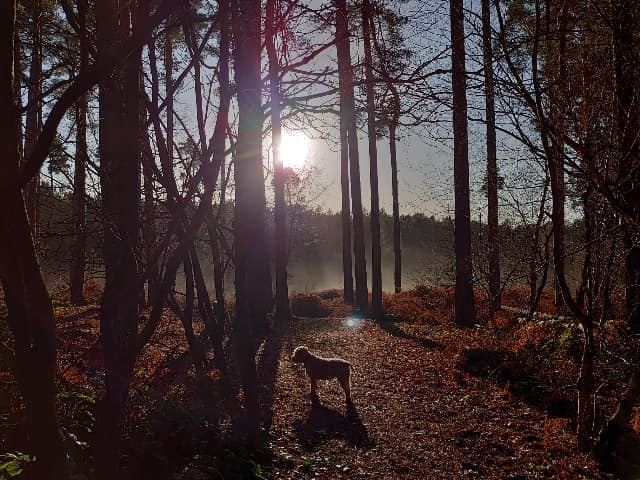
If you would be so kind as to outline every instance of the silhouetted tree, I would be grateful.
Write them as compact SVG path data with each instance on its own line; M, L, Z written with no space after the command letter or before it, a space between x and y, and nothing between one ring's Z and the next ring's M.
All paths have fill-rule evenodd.
M362 310L368 310L368 293L364 236L364 223L363 219L358 146L357 129L355 110L353 66L351 60L348 16L346 0L335 0L336 14L336 43L340 90L340 114L346 123L349 163L350 169L349 173L350 179L353 222L353 240L355 271L355 298L357 307Z
M475 304L473 288L473 274L471 250L470 197L469 185L468 132L466 86L464 19L463 0L450 0L450 12L452 55L453 120L454 146L455 219L456 286L455 313L456 324L465 326L473 325L475 321Z
M66 454L58 424L56 410L56 343L55 320L51 301L40 270L26 208L22 189L18 184L0 189L0 204L3 210L0 216L0 279L5 296L8 323L14 339L13 370L22 394L26 410L28 434L32 453L37 459L33 473L34 478L50 478L56 480L66 478ZM14 75L21 72L14 72L16 1L8 1L0 3L0 127L0 154L1 168L7 176L16 175L20 165L20 125L19 112L16 107Z
M382 272L380 226L380 214L378 184L378 180L376 120L375 89L375 81L373 71L372 44L371 36L375 34L372 19L372 7L369 0L363 0L361 12L364 47L364 58L365 80L369 158L371 209L370 215L371 221L372 281L372 307L374 317L379 320L383 318L382 291Z

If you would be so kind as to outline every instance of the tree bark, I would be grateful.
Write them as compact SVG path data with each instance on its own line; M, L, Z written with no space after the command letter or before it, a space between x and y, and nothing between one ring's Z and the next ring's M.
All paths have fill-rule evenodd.
M367 123L370 170L371 214L372 282L372 308L374 317L380 321L383 317L382 288L381 240L380 231L380 216L377 154L375 96L375 81L373 71L373 64L371 38L375 33L371 16L371 5L369 0L364 0L362 4L362 22L364 46L366 98L367 112Z
M351 59L347 8L345 0L335 0L336 12L336 43L339 75L340 107L340 116L344 117L347 128L347 140L348 144L351 188L353 223L353 240L355 271L355 292L357 308L365 312L369 310L367 277L364 235L364 225L362 205L357 129L355 113L354 84L354 77Z
M214 265L214 281L216 301L216 318L220 332L224 332L226 316L225 312L224 275L225 270L221 250L219 246L220 240L216 228L218 222L224 226L226 219L226 190L227 186L225 152L227 133L229 109L231 98L229 71L231 37L230 16L230 7L229 0L221 0L219 4L219 13L221 20L219 47L218 78L220 87L220 104L214 136L214 157L220 159L220 202L218 215L215 224L213 214L209 214L207 225Z
M238 122L237 155L234 166L236 192L234 236L235 252L236 321L234 331L234 343L244 396L246 419L246 434L251 441L257 439L259 428L259 411L255 357L258 346L265 333L267 312L270 304L271 284L269 272L265 222L266 206L262 156L262 122L263 114L261 102L261 20L260 3L253 0L234 0L233 19L235 73L239 118Z
M340 151L341 173L341 188L342 208L341 212L342 226L342 251L343 273L343 294L345 303L350 304L354 302L353 271L353 263L351 247L352 243L352 228L351 219L349 175L349 160L347 130L346 120L343 115L340 115L339 123L340 133Z
M26 409L28 430L31 452L37 459L33 472L34 478L62 479L66 477L66 454L57 420L56 407L56 346L55 319L50 298L40 270L22 191L19 187L0 190L0 203L3 207L3 213L0 217L0 279L5 295L8 322L14 339L15 355L13 363L15 376L22 393ZM0 3L0 73L0 134L0 161L4 173L15 174L20 165L20 123L15 94L14 71L14 50L16 1L9 1Z
M84 94L79 98L76 108L76 150L75 154L73 202L74 216L74 244L71 254L70 277L70 295L72 304L81 305L85 303L83 288L85 278L86 256L86 208L85 204L86 186L86 166L88 162L87 135L87 121L88 95ZM86 18L87 14L87 5L86 0L77 0L80 44L80 72L84 72L88 65L89 53Z
M500 263L498 211L498 180L495 107L494 78L492 43L491 10L490 0L482 0L483 48L486 125L487 175L488 221L488 248L490 308L493 313L501 309Z
M624 202L634 214L636 225L623 224L623 236L625 251L627 322L634 333L640 333L640 243L637 222L640 217L640 203L637 192L640 176L638 165L640 161L640 143L637 137L640 126L640 102L638 98L638 69L634 52L637 46L634 40L634 31L636 27L633 16L633 3L629 0L612 0L613 23L613 38L615 73L615 92L617 103L616 119L619 150L619 177Z
M284 169L280 154L281 130L280 70L278 54L276 48L276 40L278 20L276 9L276 0L267 0L266 9L266 16L265 41L269 64L269 76L272 132L272 154L273 152L275 203L274 208L275 240L276 294L275 316L280 321L288 321L291 315L289 307L287 269L287 250L285 188L285 180Z
M556 48L558 52L558 65L556 81L550 87L551 104L550 119L560 132L565 130L565 112L563 106L567 95L563 85L567 76L566 56L568 17L567 4L561 4L559 15L559 26L555 27L551 25L553 21L551 0L546 0L545 16L547 44L550 55ZM554 248L558 253L554 258L554 263L559 263L555 270L565 272L566 247L565 242L565 202L566 194L564 174L564 156L565 145L560 135L552 134L550 138L553 160L549 165L551 182L556 184L556 193L553 199L554 221L557 225L554 229ZM556 275L554 284L555 290L555 306L560 307L565 305L561 286ZM557 38L554 38L554 30Z
M395 293L400 293L402 286L401 236L401 231L399 207L398 174L396 140L398 120L397 113L389 123L389 139L392 182L392 195L393 217L393 240L394 262L394 281ZM396 113L399 109L399 104L396 110Z
M36 0L30 4L29 12L31 20L31 30L30 35L32 44L28 86L28 104L25 128L25 144L24 149L25 157L28 158L32 155L42 129L42 35L41 31L42 23L42 0ZM37 236L39 181L39 175L35 175L25 188L25 195L29 219L35 240Z
M172 40L173 30L171 27L171 16L167 20L167 27L164 45L163 57L165 74L165 103L166 125L166 146L168 156L167 161L171 171L173 170L174 134L174 113L173 70L173 38Z
M105 285L100 314L100 335L105 361L105 396L97 403L95 457L96 476L100 479L110 479L119 477L120 434L138 347L139 297L137 259L140 224L138 207L140 198L139 184L140 166L140 116L139 107L141 60L141 49L137 49L125 62L124 66L100 82L99 98L100 114L99 150L101 162L102 209L105 222L103 236ZM135 24L138 12L131 12L126 4L119 7L115 0L96 2L97 55L108 58L114 54L114 48L121 40L129 37L131 21Z
M468 132L466 86L464 20L463 0L450 0L452 59L454 158L455 208L456 293L455 306L455 322L461 326L469 326L475 324L475 303L473 287L473 273L471 247L471 229L468 150Z

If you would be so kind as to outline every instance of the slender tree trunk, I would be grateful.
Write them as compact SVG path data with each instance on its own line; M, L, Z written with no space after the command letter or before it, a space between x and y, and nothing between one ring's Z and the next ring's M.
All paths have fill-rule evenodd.
M275 311L276 317L279 321L287 321L290 317L287 272L287 250L285 189L285 180L284 169L280 154L281 130L280 69L278 54L276 48L276 41L278 16L276 10L276 0L268 0L266 6L266 49L268 54L272 133L272 145L274 173L275 204L274 208L276 264L276 307Z
M137 49L126 61L123 67L101 81L99 94L100 114L99 148L101 163L102 208L105 221L104 246L105 285L101 308L100 335L105 361L105 394L96 406L95 472L98 479L111 479L119 477L120 436L138 345L139 300L137 258L140 223L139 219L140 131L139 95L141 64L141 49ZM96 2L97 55L108 58L114 54L113 48L123 38L129 37L131 21L137 20L126 4L118 6L115 0Z
M590 444L590 437L592 430L592 401L594 389L594 366L595 344L593 333L593 326L592 322L583 324L584 329L583 350L579 375L577 384L578 388L578 399L576 425L577 425L577 436L580 447L583 451L588 451Z
M237 152L235 163L235 262L236 318L234 333L234 343L244 396L246 417L246 433L251 441L257 438L259 423L259 410L255 356L259 343L265 332L268 304L266 297L267 285L269 292L271 285L268 274L268 254L266 248L265 210L266 206L262 156L261 53L261 20L260 3L252 0L234 0L233 19L235 74L237 89L239 119L238 123Z
M234 402L233 391L228 365L223 346L223 325L218 322L216 317L218 313L214 311L211 305L210 299L195 247L191 249L191 261L193 268L195 284L197 292L198 306L200 313L204 320L206 330L212 344L214 355L214 363L220 374L223 396L223 400L227 406L232 406Z
M224 264L222 256L222 252L219 246L220 241L217 229L218 222L225 221L219 215L217 219L210 213L207 223L207 227L211 253L213 258L214 276L214 284L216 301L215 308L215 317L221 331L224 331L226 314L225 313L224 276ZM220 206L221 209L226 207Z
M168 156L168 161L173 169L174 135L174 105L173 82L173 30L170 26L172 20L170 16L167 21L167 27L163 55L165 74L165 90L166 94L165 98L166 124L166 141Z
M13 359L14 374L22 393L26 409L30 451L37 459L33 473L34 478L50 478L56 480L66 478L66 455L57 420L56 407L56 347L55 320L51 303L39 266L22 191L18 188L13 187L0 190L0 203L4 211L0 217L0 277L7 307L7 318L14 340L15 355ZM14 52L16 1L8 1L0 3L0 118L0 163L3 172L10 175L17 173L20 162L20 123L15 94L14 69Z
M70 290L71 302L75 305L85 304L83 289L85 277L86 255L86 208L85 204L86 186L86 166L88 162L87 135L87 122L88 94L79 97L76 108L76 150L74 170L74 187L73 196L74 218L74 244L71 255L70 280ZM87 7L86 0L77 1L80 44L80 72L84 72L88 66L89 56L86 19L87 13Z
M202 380L205 372L206 362L202 346L195 332L193 325L193 311L195 304L195 293L194 268L192 263L191 254L186 255L183 263L185 278L185 302L184 309L180 312L180 306L174 298L172 302L180 314L180 318L185 334L196 373L200 380Z
M640 126L640 101L638 97L638 69L634 52L637 44L634 40L634 32L636 25L633 16L633 2L629 0L612 0L613 20L613 38L615 73L615 91L617 103L617 122L621 187L625 203L629 205L635 214L636 222L640 217L640 203L637 192L640 176L638 165L640 161L640 142L637 137ZM640 236L637 225L632 225L625 223L623 227L623 236L625 249L627 322L635 333L640 333Z
M31 21L31 30L30 34L32 44L28 88L28 104L25 129L25 141L24 152L26 158L30 158L37 142L42 128L42 35L41 31L42 17L42 5L41 0L35 0L30 6L29 10ZM35 238L37 238L38 207L39 185L38 174L26 185L25 194L30 223Z
M355 270L355 286L356 306L363 311L368 311L369 307L364 234L364 224L362 204L357 129L355 113L354 84L354 77L351 59L347 8L345 0L335 0L336 12L336 43L339 75L340 93L340 115L344 117L347 128L347 138L349 149L349 159L352 203L353 225L353 239Z
M394 285L396 294L401 291L402 272L401 259L401 237L398 184L397 153L396 145L397 141L397 131L399 123L401 105L400 96L393 79L389 73L385 61L380 61L380 73L387 87L391 94L391 100L390 104L391 110L387 123L389 131L389 146L390 152L393 216L393 241L394 263ZM380 58L384 58L385 55L376 35L372 20L372 30L374 33L372 36L373 43Z
M229 70L231 35L230 23L231 19L230 5L229 0L220 0L219 5L219 13L221 20L219 47L218 78L220 87L220 101L213 143L214 158L220 159L220 200L219 211L215 223L212 212L208 217L207 225L214 265L214 281L216 301L216 316L219 332L224 333L225 323L224 266L221 249L219 247L220 239L216 230L217 224L225 225L226 219L226 193L227 181L226 174L225 149L227 134L229 109L231 97Z
M144 198L143 209L144 221L142 234L145 259L145 266L148 278L147 283L146 302L148 306L152 305L153 300L156 295L160 280L160 273L157 259L153 259L153 254L156 244L157 235L156 226L157 213L154 186L154 172L153 165L154 159L149 142L148 135L142 140L145 151L142 159L143 181L143 194Z
M495 104L491 16L491 9L490 0L482 0L483 46L486 125L487 171L488 225L489 288L490 306L492 312L498 311L501 307L500 266L498 210L498 179L496 133Z
M399 206L398 175L396 141L398 118L396 114L393 119L389 122L389 139L391 166L392 182L393 227L394 274L394 281L395 293L401 292L402 274L401 249L401 232ZM399 105L397 111L399 110Z
M568 19L568 12L566 2L560 6L558 27L553 26L552 12L553 8L550 0L545 0L545 16L547 44L549 51L558 50L558 58L557 83L550 86L551 106L550 118L559 131L564 131L565 117L566 112L563 106L567 95L562 83L567 77L566 54ZM565 146L563 140L553 133L550 137L553 159L549 166L551 177L551 182L556 184L556 193L554 197L554 221L557 225L554 229L554 249L560 254L554 257L554 263L559 262L558 269L564 272L566 252L565 239L565 200L566 194L564 174L564 154ZM556 275L554 284L555 290L555 306L560 307L565 305L561 285Z
M455 310L455 319L457 324L463 326L473 325L475 321L475 303L473 287L473 273L471 247L471 229L468 150L468 135L465 56L464 13L462 0L450 0L452 60L454 158L455 212L456 289Z
M373 65L371 41L371 36L375 34L371 17L371 5L369 0L364 0L362 6L362 17L364 48L367 116L370 171L371 209L371 236L372 258L372 307L374 317L379 320L383 319L382 287L381 241L380 230L380 213L379 200L376 132L375 89L375 81L373 73Z
M349 160L347 130L346 122L343 115L340 115L340 150L341 172L341 187L342 209L341 213L342 223L342 246L343 274L343 293L345 303L351 304L354 300L353 273L353 264L351 247L352 241L351 210L350 205L349 168Z

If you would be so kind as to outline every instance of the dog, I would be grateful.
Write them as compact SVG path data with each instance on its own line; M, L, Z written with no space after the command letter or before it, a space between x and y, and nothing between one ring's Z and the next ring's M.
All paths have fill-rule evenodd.
M311 383L311 390L310 394L312 405L316 406L320 405L320 400L317 391L317 380L328 380L336 378L344 391L347 405L352 405L350 389L350 373L353 368L348 361L338 358L325 358L312 354L306 346L300 346L295 349L291 358L292 362L297 363L303 363L306 371Z

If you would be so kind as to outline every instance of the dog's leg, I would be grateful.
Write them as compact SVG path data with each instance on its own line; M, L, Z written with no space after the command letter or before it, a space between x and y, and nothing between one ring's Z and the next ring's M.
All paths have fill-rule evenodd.
M339 382L341 386L344 391L347 403L350 404L352 403L350 391L350 373L347 369L346 375L345 375L338 377Z
M320 400L317 391L317 379L313 377L310 378L311 384L311 390L310 394L311 402L313 406L319 406L320 404Z

